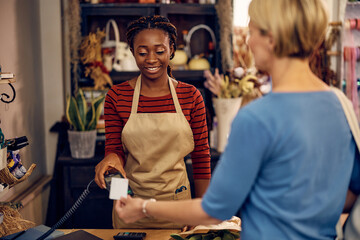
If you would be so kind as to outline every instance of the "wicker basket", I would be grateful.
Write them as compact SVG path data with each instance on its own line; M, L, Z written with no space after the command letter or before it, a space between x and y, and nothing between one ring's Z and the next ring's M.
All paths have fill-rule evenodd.
M0 181L1 183L5 183L9 185L9 189L10 188L19 183L25 180L29 177L36 166L36 164L32 164L29 168L24 176L19 179L18 179L11 173L7 167L4 168L0 170Z
M0 237L6 236L15 233L34 227L36 225L33 222L23 219L18 210L11 207L12 206L4 205L0 205L0 210L4 215L4 219L2 224L0 224Z
M7 149L6 147L1 149L0 150L0 170L6 167L7 167Z

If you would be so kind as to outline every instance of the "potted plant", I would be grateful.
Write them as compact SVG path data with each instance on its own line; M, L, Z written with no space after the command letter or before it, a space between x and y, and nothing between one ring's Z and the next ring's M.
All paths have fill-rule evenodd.
M79 89L75 96L70 96L67 98L66 115L68 121L71 127L68 131L68 138L70 146L71 154L73 158L91 158L95 155L96 131L96 126L102 112L103 104L105 97L103 94L96 98L91 100L89 107L84 95L83 91Z

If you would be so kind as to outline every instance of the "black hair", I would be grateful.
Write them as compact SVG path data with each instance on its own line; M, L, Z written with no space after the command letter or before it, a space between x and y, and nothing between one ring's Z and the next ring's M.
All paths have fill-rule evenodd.
M156 15L152 16L145 16L133 21L128 25L127 30L126 37L127 35L127 41L131 49L133 49L134 38L135 38L138 33L144 30L149 29L158 29L162 30L166 33L168 34L170 47L173 46L174 52L173 52L170 57L170 61L174 56L174 55L176 48L177 34L177 30L175 26L171 23L170 22L168 18L159 15ZM168 75L173 78L171 69L170 65L168 65L167 70Z

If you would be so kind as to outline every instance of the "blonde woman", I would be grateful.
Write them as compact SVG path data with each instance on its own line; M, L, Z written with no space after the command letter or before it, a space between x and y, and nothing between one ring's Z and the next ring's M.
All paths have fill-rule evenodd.
M248 43L254 55L256 67L269 73L272 78L272 92L260 99L254 101L240 110L233 122L227 146L214 173L209 187L202 199L177 202L152 202L147 200L127 198L116 203L116 211L120 217L129 222L148 216L194 225L218 223L222 220L228 219L240 209L242 220L241 239L334 239L336 235L335 226L343 209L348 188L357 195L360 191L359 159L356 155L355 144L341 106L337 98L325 83L312 73L309 67L309 58L314 50L324 38L327 25L327 14L320 0L253 0L249 5L250 31Z

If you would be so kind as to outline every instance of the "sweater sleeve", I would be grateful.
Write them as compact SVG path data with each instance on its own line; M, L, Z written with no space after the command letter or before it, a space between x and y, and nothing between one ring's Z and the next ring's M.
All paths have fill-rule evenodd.
M115 153L125 161L124 153L122 145L121 136L122 131L124 126L124 121L120 117L116 109L116 104L117 94L112 87L108 92L105 99L104 109L105 129L105 138L106 136L105 145L105 156L111 153Z
M193 133L195 145L194 149L191 155L193 170L193 175L194 179L211 179L210 154L210 150L208 142L208 132L206 120L206 111L205 106L202 95L199 90L194 87L193 97L194 101L193 108L191 112L191 118L190 123Z
M232 123L231 130L226 148L222 154L219 162L215 170L209 187L203 198L202 205L205 212L211 216L223 220L230 219L240 208L247 198L253 186L266 154L270 141L271 137L261 121L254 116L245 111L239 111Z

